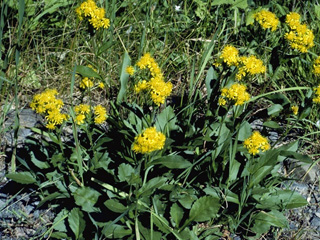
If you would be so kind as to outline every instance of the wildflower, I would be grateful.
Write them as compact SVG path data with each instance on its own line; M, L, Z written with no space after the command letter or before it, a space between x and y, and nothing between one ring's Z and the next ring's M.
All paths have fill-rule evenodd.
M35 111L40 114L44 114L47 121L47 123L46 127L49 129L55 129L56 125L60 125L65 121L67 120L68 116L67 114L63 114L61 113L61 109L64 104L62 100L56 98L57 92L57 90L53 89L48 89L43 92L34 96L32 102L30 103L30 107Z
M303 53L307 53L308 49L314 46L314 35L312 31L313 30L308 29L307 25L303 24L300 23L300 16L298 13L292 12L286 15L286 22L289 26L291 30L287 33L285 35L285 39L287 39L291 47L291 48L296 49Z
M147 81L145 80L139 82L135 85L134 89L136 93L138 93L142 91L147 90L149 87L149 85Z
M105 9L103 8L98 8L96 4L93 0L88 0L84 2L75 10L80 20L83 20L84 17L88 19L89 23L97 30L100 28L105 28L105 29L109 28L110 24L110 20L107 18L105 18Z
M103 82L99 82L99 86L98 84L99 88L104 89L105 86Z
M133 66L129 66L126 68L126 72L131 76L133 76L135 71L135 70Z
M242 105L247 101L250 99L250 95L246 90L246 86L238 83L234 83L230 88L223 88L221 91L221 95L218 102L220 106L221 105L225 105L227 103L226 99L227 99L233 102L235 106L236 105Z
M259 59L253 55L252 55L248 57L241 57L240 60L242 66L240 67L238 72L236 76L237 79L240 80L245 76L248 74L253 75L261 73L265 73L266 69L266 68L263 64L262 60Z
M107 113L105 108L103 106L99 105L98 104L95 108L94 106L94 112L95 116L94 121L96 124L101 124L106 121L107 117Z
M271 12L266 10L262 10L260 11L254 15L255 20L259 22L263 29L267 29L271 28L271 31L275 31L276 30L279 23L279 20L274 13Z
M84 121L86 118L86 114L89 114L90 112L90 106L86 104L81 104L79 105L74 107L74 110L76 114L75 119L76 124L80 125L84 123Z
M313 65L313 72L316 76L320 76L320 56L316 58Z
M166 138L164 134L160 132L157 132L155 127L150 127L146 129L142 132L142 133L135 137L133 145L132 150L137 153L143 153L141 154L149 153L154 151L163 149L165 142Z
M239 50L234 47L230 45L228 45L223 48L220 58L229 66L237 66L239 63Z
M160 79L155 77L150 80L149 85L151 90L150 95L151 93L151 98L155 104L159 106L159 105L164 103L165 99L171 94L172 88L172 83L170 82L164 82L164 81Z
M270 149L270 145L267 138L263 137L258 131L254 131L252 135L243 142L244 146L246 147L250 154L255 155L259 153L261 149L262 153L263 152Z
M291 107L291 109L294 115L297 115L298 113L299 107L296 105L295 105Z
M320 104L320 85L318 86L315 88L314 87L315 97L313 98L313 102L319 104Z
M164 103L165 99L170 95L172 91L172 87L173 87L171 82L165 82L164 79L163 74L159 66L153 57L151 57L150 53L145 53L139 60L136 64L140 69L149 69L151 76L151 77L150 81L144 80L137 83L134 88L135 92L138 93L145 90L149 90L150 96L154 103L159 106L159 105Z
M94 84L93 83L88 77L84 77L86 78L83 78L80 84L80 88L84 89L88 88L92 88Z

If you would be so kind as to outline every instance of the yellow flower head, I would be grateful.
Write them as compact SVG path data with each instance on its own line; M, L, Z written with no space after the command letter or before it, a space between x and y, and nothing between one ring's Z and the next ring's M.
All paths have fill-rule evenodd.
M94 108L94 112L95 116L94 120L96 124L101 124L106 121L107 117L107 113L106 108L102 107L104 106L98 105L95 107Z
M105 29L109 28L110 24L110 20L106 18L105 17L105 10L106 9L97 7L96 3L92 0L88 0L84 2L75 10L80 20L83 20L84 17L88 19L89 23L97 30L101 28L105 28Z
M320 76L320 56L316 58L313 65L313 72L316 76Z
M296 105L295 105L291 107L291 109L294 115L297 115L298 113L299 107Z
M160 78L155 77L150 80L149 84L151 92L150 91L151 97L151 98L155 104L159 106L159 105L164 103L166 98L170 95L172 91L172 87L173 87L171 82L165 82Z
M246 86L238 83L236 83L232 85L231 84L230 88L223 88L221 91L221 95L218 102L220 105L224 105L227 103L226 99L231 101L235 104L233 105L242 105L247 101L250 99L250 95L246 90Z
M103 82L99 82L99 88L104 89L105 86Z
M320 104L320 85L316 87L315 86L314 91L315 95L313 99L313 102L317 104Z
M157 132L155 127L150 127L146 129L142 132L142 133L135 137L133 145L132 150L137 153L143 153L141 154L149 153L154 151L163 149L165 142L166 138L164 134L160 132Z
M287 33L285 35L285 39L287 39L291 48L295 49L303 53L307 53L308 49L314 46L314 35L312 31L313 30L308 29L307 25L303 24L300 23L300 16L298 13L292 12L286 15L286 22L289 26L291 30Z
M149 83L145 80L139 82L135 85L134 89L136 93L138 93L142 91L148 90L149 88Z
M133 76L135 71L135 70L133 66L129 66L126 68L126 72L131 76Z
M94 84L88 77L85 77L85 79L84 77L80 83L80 88L84 89L91 88L95 85Z
M259 153L261 149L262 153L263 152L270 149L270 145L267 138L263 137L258 131L254 131L252 135L244 141L244 145L247 149L250 154L255 155Z
M252 55L248 57L241 57L240 60L242 66L239 69L239 71L236 76L237 79L240 80L245 76L248 74L253 75L263 73L265 73L266 69L266 68L263 63L262 60L259 59L253 55Z
M234 47L230 45L228 45L224 47L220 56L221 59L229 66L237 66L239 63L239 50Z
M271 31L275 31L276 30L279 23L279 20L274 13L271 12L266 10L262 10L260 11L254 15L255 20L259 22L263 29L267 29L271 28Z

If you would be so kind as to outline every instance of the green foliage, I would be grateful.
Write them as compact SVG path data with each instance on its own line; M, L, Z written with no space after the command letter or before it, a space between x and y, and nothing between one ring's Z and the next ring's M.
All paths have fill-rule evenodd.
M305 206L308 202L296 192L286 189L282 183L288 176L281 175L279 170L283 161L290 158L300 162L311 163L312 159L299 150L306 143L289 136L317 109L312 104L313 94L312 89L316 83L311 69L315 52L301 54L290 48L281 34L289 29L284 23L280 23L277 32L262 29L254 19L254 14L265 7L273 10L282 20L289 11L291 4L273 1L261 7L259 1L232 0L228 1L212 0L183 1L176 6L171 2L105 1L106 15L110 17L112 25L108 30L99 31L76 20L73 3L69 1L44 1L44 5L40 7L37 1L27 1L24 9L12 1L0 11L5 12L8 6L17 11L15 18L19 26L16 32L27 31L23 29L23 16L30 20L29 29L53 27L51 38L64 27L61 43L46 43L56 50L68 49L66 57L60 59L49 54L46 63L56 70L68 73L65 82L70 82L71 93L64 110L71 116L56 130L30 128L42 138L29 138L25 147L27 154L22 157L17 156L20 171L7 173L7 177L19 183L30 184L39 188L40 206L48 204L54 208L57 214L49 230L41 237L63 239L218 239L227 231L240 235L245 238L258 238L272 227L287 228L287 221L283 214L284 210ZM144 52L150 52L160 64L164 78L168 78L175 86L171 97L159 106L148 100L144 92L136 93L133 78L125 71L133 59L138 60ZM227 43L236 46L241 56L255 55L262 59L266 69L263 75L246 74L240 83L245 85L252 98L237 106L231 100L225 104L219 102L222 90L238 82L239 66L229 66L220 58L222 49ZM153 126L166 137L164 147L143 155L132 150L139 134ZM84 124L76 125L76 112L68 107L83 103L93 105L101 101L108 107L107 123L96 125L90 112ZM257 153L252 154L246 142L258 129L265 138L275 133L280 137L269 142L265 150L260 146ZM79 92L76 74L86 77L99 79L108 85L99 92L95 88ZM0 47L13 49L4 30L4 15L1 15ZM10 53L6 55L0 89L7 77L14 76L9 72ZM36 60L31 67L21 66L31 79L37 79ZM137 79L144 80L155 76L146 71ZM83 63L87 62L99 67L98 73ZM68 10L72 13L72 21L65 18L64 12ZM294 115L290 109L295 105L299 106L298 114ZM319 21L319 10L317 4L312 8ZM61 82L56 84L60 92L67 88ZM42 86L38 79L32 88ZM281 144L283 139L290 140L289 144ZM16 60L15 72L20 68ZM33 50L38 53L36 44ZM263 123L257 126L257 120Z

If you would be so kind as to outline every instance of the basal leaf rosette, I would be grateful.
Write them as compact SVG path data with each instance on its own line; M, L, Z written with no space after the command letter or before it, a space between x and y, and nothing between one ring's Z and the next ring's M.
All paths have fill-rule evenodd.
M265 152L265 151L270 149L270 145L268 140L267 138L262 136L259 131L254 131L252 135L243 142L244 145L250 154L255 155L259 153L261 152L259 151Z
M156 130L156 127L150 127L146 129L140 134L135 137L132 149L135 153L139 153L144 154L150 153L154 151L163 149L165 142L166 138L164 134Z
M155 60L149 53L145 53L139 60L136 65L138 69L141 74L138 74L133 66L128 66L125 71L131 76L135 75L138 79L137 83L135 84L134 89L135 93L138 94L142 92L147 92L153 103L159 106L164 103L166 98L171 94L173 86L171 82L165 82L163 74L159 66ZM147 69L147 72L143 71Z

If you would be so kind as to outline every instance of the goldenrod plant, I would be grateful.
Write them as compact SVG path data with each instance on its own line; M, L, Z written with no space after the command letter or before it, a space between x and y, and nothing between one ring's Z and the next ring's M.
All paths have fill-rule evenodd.
M177 239L219 239L237 235L244 239L258 239L268 232L276 238L279 229L289 228L284 211L308 205L307 199L286 187L291 178L281 172L282 163L290 158L298 162L312 163L313 158L304 154L305 143L297 136L291 136L292 131L313 120L306 121L320 102L320 87L318 81L307 77L319 75L319 58L315 51L319 51L316 40L319 33L306 23L311 19L302 19L298 8L293 12L285 2L281 5L275 1L260 7L260 1L183 1L177 5L170 1L98 1L88 0L68 6L76 21L64 25L75 24L80 30L69 35L70 47L64 62L68 67L67 87L61 83L47 84L31 96L28 106L43 117L43 128L32 128L40 137L29 137L25 143L26 156L16 158L19 162L17 170L8 173L6 178L35 187L40 200L39 207L50 206L56 214L54 220L37 239L134 239L138 240ZM258 127L254 124L257 119L263 123ZM270 138L275 131L278 139ZM91 27L86 29L85 20Z

